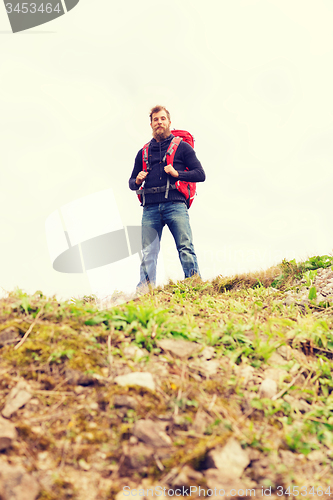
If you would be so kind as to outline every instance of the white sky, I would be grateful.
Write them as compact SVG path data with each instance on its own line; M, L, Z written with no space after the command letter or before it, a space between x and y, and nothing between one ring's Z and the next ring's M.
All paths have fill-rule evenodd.
M87 275L62 274L53 270L45 234L45 222L51 213L74 200L112 188L124 226L140 224L142 211L136 196L127 186L137 151L150 139L149 110L155 104L163 104L171 111L172 127L190 130L196 139L195 149L206 173L206 181L197 185L198 194L189 212L201 274L204 279L246 271L266 268L281 261L284 257L301 259L316 254L331 253L333 245L332 229L333 89L332 55L333 43L333 5L331 0L183 0L160 2L150 0L113 2L109 0L81 0L76 8L53 22L22 33L12 34L4 6L0 11L1 64L0 69L1 156L0 287L8 291L18 286L31 294L40 288L45 294L67 297L92 293ZM163 259L166 277L184 279L172 236L165 227L162 240Z

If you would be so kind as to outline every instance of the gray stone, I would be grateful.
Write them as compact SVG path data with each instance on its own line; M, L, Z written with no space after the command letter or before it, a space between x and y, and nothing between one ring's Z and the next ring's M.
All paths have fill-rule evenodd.
M259 394L260 398L267 398L271 399L273 397L277 394L277 385L276 381L269 378L265 378L262 382L259 389Z
M207 376L215 375L218 371L219 365L220 367L220 362L217 360L202 360L199 365L198 367L199 371L202 375Z
M290 358L291 353L291 349L290 346L284 345L277 348L277 354L281 355L284 359L289 360Z
M320 450L314 450L308 454L307 457L308 460L313 461L319 462L321 463L325 461L326 460L327 462L327 458L324 453Z
M13 424L7 420L3 419L5 418L0 417L0 451L4 451L12 445L13 440L15 440L17 436L17 433L14 424Z
M145 351L134 345L130 345L130 346L125 347L123 351L126 357L133 358L141 358L147 355L148 354L147 351Z
M1 500L35 500L40 492L40 488L36 480L25 472L23 468L19 466L11 466L6 463L1 461L0 464L0 496Z
M175 488L189 487L198 482L202 481L203 477L203 474L199 472L194 470L194 469L187 465L185 465L180 472L174 479L171 484Z
M250 380L252 380L254 372L254 368L253 367L249 365L246 365L241 367L239 375L241 380L244 385L247 385Z
M278 383L282 381L288 374L287 370L276 368L269 368L265 370L264 374L265 378L271 379L276 381Z
M3 417L10 418L17 410L25 405L32 397L29 391L29 386L24 380L20 380L16 386L12 389L7 398L5 406L2 412Z
M227 493L234 489L237 492L243 490L245 496L245 491L244 482L237 478L228 478L222 475L222 477L220 471L215 468L204 470L204 474L208 488L214 491L216 488L216 494L215 493L209 499L215 500L219 500L223 497L219 494L219 490L223 490ZM239 495L234 497L235 499L239 498Z
M164 339L156 342L158 346L165 351L169 351L172 354L180 358L190 357L195 352L199 350L201 346L198 344L193 342L187 341L181 339L177 340L169 339Z
M164 447L169 446L173 443L170 438L165 431L166 423L159 422L155 422L149 419L144 420L140 420L136 422L133 428L132 434L149 446L156 447Z
M93 385L95 381L91 375L82 373L81 371L68 368L67 368L65 372L65 376L68 382L68 384L73 385L77 385L86 386Z
M213 422L213 419L206 412L202 410L198 410L195 417L193 424L193 428L196 433L200 434L204 434L205 431L208 425Z
M292 468L296 465L295 464L296 459L295 454L288 450L284 450L280 449L279 452L282 459L282 463L284 463L288 468Z
M203 350L203 351L199 353L199 356L207 360L209 360L213 358L215 354L215 349L211 346L206 346Z
M138 404L136 400L132 397L125 395L116 395L114 398L114 405L116 408L119 407L124 407L132 409L136 409L136 408Z
M282 356L276 352L273 352L273 353L270 357L267 362L267 364L272 365L285 365L286 363Z
M150 464L154 459L154 449L141 443L140 444L129 447L125 450L124 457L125 455L124 462L124 466L139 471L141 467L144 467Z
M210 451L207 456L207 464L208 468L215 468L219 470L219 477L225 479L239 479L243 472L250 462L249 456L247 451L242 449L238 441L231 437L223 448L218 447Z
M149 372L133 372L128 374L115 377L114 382L123 387L128 386L133 386L137 385L138 386L147 388L151 390L151 391L155 391L155 383L152 374Z
M283 399L288 402L291 406L293 408L295 408L302 412L307 412L311 410L311 405L309 405L306 401L302 399L298 399L291 396L292 395L286 394Z
M4 346L4 345L13 343L19 340L20 340L19 332L16 328L12 327L8 327L0 332L0 347Z
M289 306L295 303L297 298L296 296L292 295L288 295L285 300L284 303L287 306Z

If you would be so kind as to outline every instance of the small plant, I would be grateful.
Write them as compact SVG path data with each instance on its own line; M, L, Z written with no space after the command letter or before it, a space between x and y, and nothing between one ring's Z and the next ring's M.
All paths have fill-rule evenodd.
M310 258L302 264L305 270L315 270L319 268L325 268L329 267L333 265L333 257L331 257L327 255L322 255L324 256L315 256Z
M307 270L303 275L303 279L307 280L306 281L306 285L307 287L311 287L314 280L317 274L317 271L315 270Z
M312 287L311 287L309 291L308 298L310 300L315 300L317 298L317 294L316 287L314 286Z
M52 353L49 358L49 362L52 363L54 362L59 364L60 363L65 359L72 359L73 355L75 354L75 350L71 349L67 349L69 350L59 351L57 351Z
M305 434L301 429L297 428L293 428L290 432L285 434L285 440L288 447L291 451L305 455L308 455L311 451L319 449L318 445L309 441Z

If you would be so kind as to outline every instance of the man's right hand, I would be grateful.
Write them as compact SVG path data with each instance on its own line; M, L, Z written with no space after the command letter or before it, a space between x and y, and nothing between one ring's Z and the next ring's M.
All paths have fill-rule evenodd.
M137 185L143 184L142 183L148 174L148 173L149 172L141 171L136 178L136 181L135 181Z

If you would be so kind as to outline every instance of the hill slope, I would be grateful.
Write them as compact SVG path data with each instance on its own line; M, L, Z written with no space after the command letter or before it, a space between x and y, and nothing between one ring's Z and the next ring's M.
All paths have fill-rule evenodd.
M324 270L331 272L332 258L324 256L311 259L305 263L286 262L264 273L226 278L218 277L211 283L194 278L167 285L129 303L102 311L93 302L60 303L37 292L31 297L18 290L0 303L0 436L0 496L3 500L99 499L132 497L134 487L138 496L149 495L180 495L203 496L223 497L264 496L300 495L304 498L328 497L333 479L333 398L332 394L333 316L329 293L319 296L319 287L329 286L329 279L318 281Z

